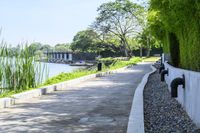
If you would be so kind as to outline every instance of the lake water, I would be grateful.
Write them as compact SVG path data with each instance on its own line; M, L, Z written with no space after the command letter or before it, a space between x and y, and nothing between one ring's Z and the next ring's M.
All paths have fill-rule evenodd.
M85 67L75 66L71 66L67 64L63 64L51 63L41 63L47 66L49 73L49 78L53 77L63 72L71 72L78 69L83 68Z

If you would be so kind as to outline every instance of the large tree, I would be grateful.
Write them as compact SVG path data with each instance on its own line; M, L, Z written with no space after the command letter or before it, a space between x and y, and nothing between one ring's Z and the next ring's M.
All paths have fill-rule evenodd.
M79 32L74 36L73 41L71 45L71 49L74 51L89 52L97 52L96 46L97 38L98 36L96 32L90 29L86 29L88 30L84 30Z
M44 52L52 51L53 48L49 45L47 44L43 45L42 45L40 50Z
M161 45L160 41L150 34L150 33L149 29L143 29L143 30L139 35L138 33L137 40L140 51L140 56L141 56L143 55L142 50L144 47L147 51L146 57L147 55L147 57L150 56L151 49L154 48L160 48L161 46Z
M64 44L59 44L55 45L54 50L58 52L64 52L71 51L70 46L70 44L66 43L62 43Z
M143 13L144 9L140 5L130 2L132 1L126 0L115 0L117 1L105 3L100 6L97 11L98 11L98 17L97 17L95 22L92 24L92 28L96 30L99 34L104 36L109 35L109 36L114 38L118 38L120 44L123 48L123 49L125 56L132 56L131 48L128 39L129 38L136 36L141 30L141 17Z
M38 42L34 42L32 43L28 46L28 50L29 50L31 56L34 56L36 51L41 50L42 44Z

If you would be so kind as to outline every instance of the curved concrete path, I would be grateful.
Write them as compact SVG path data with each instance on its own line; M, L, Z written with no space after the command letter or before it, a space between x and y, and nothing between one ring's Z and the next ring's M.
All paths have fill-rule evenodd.
M122 72L104 77L92 79L73 86L64 91L60 91L37 98L34 98L23 102L16 105L11 108L5 109L0 109L0 133L126 133L129 115L131 108L132 101L135 89L140 82L142 78L145 74L151 70L150 63L142 63L126 69Z

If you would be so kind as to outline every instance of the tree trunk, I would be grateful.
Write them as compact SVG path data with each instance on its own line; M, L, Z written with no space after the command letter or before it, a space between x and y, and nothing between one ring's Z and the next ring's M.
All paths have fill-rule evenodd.
M140 57L144 56L143 55L142 46L140 46Z
M147 50L147 57L151 56L150 55L150 53L151 49L149 47Z
M121 38L121 43L123 47L124 51L125 57L129 57L128 50L126 46L126 44L124 38Z
M127 47L124 47L125 57L128 57L129 56L128 51L126 48Z
M129 57L131 58L133 55L132 51L130 47L126 38L125 36L125 39L126 45L129 50Z
M127 53L126 57L130 57L131 59L132 55L132 52L130 46L129 46L125 36L123 38L122 36L122 41L125 49Z
M145 56L149 57L150 55L151 48L150 43L150 39L147 35L147 55Z

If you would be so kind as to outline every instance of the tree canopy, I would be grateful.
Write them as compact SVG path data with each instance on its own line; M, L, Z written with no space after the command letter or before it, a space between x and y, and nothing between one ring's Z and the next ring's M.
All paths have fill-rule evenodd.
M74 51L89 52L95 52L96 44L95 46L97 39L98 36L96 32L90 29L86 29L88 30L84 30L77 33L74 37L73 41L71 45L71 49Z
M115 38L118 38L120 45L122 45L125 56L132 56L131 48L129 43L127 39L131 37L133 37L140 32L141 28L141 26L140 28L142 22L141 17L142 16L144 12L143 8L139 5L128 0L116 0L116 1L103 4L98 8L98 15L95 21L92 25L92 28L100 34L100 35L107 36Z
M64 44L59 44L55 45L54 50L54 51L63 52L70 51L70 44L68 44L62 43Z

